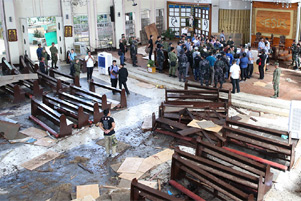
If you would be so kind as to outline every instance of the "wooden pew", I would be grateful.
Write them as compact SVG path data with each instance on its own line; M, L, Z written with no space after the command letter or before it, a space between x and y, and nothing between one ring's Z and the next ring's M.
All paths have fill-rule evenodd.
M89 86L89 90L93 92L95 92L95 86L101 87L102 88L107 89L111 91L116 93L120 93L121 97L120 98L120 107L122 108L127 107L127 101L125 93L125 89L120 89L116 88L106 85L96 82L92 79L90 82Z
M2 71L4 75L15 75L20 74L20 73L16 67L12 64L10 64L3 56L2 61Z
M79 107L83 107L83 110L93 115L93 122L94 124L98 123L103 115L103 111L99 109L99 106L97 102L92 102L67 93L60 91L59 94L59 98L66 101Z
M255 175L257 179L253 179L258 185L258 189L252 189L256 192L257 200L263 200L263 196L269 191L272 186L273 177L273 173L270 172L270 165L263 164L248 158L235 153L231 152L220 147L215 146L203 141L199 137L196 142L197 143L196 150L196 156L201 157L209 161L220 164L230 163L232 167L238 170L242 169L244 173ZM241 189L247 189L243 184L235 185ZM224 171L227 168L223 168Z
M182 157L175 151L172 158L171 175L170 179L176 181L185 178L196 185L200 186L204 186L208 187L213 190L215 195L218 195L218 193L221 193L228 197L232 200L244 200L253 201L255 196L251 193L245 192L237 187L230 184L223 179L221 175L226 176L220 171L215 170L212 168L208 168L204 165L202 165L200 161L204 162L205 160L197 156L189 155L190 156L189 160ZM230 177L228 175L227 179L238 179L239 172L232 171L238 178Z
M43 89L44 88L40 87L39 82L38 80L22 80L24 81L20 81L19 84L24 86L32 90L32 95L35 97L42 97L43 93Z
M285 164L276 163L276 164L270 161L264 161L257 157L257 160L266 163L270 164L271 166L285 171L286 170L292 168L295 160L295 145L291 142L289 133L271 129L267 128L260 127L252 125L231 120L227 118L224 126L223 127L223 136L226 140L222 146L227 146L228 143L234 143L242 147L250 149L258 152L263 154L272 156L276 159L284 161L284 163L289 162L289 166L285 166ZM287 143L280 137L283 135L288 137ZM235 151L228 148L226 149L230 151ZM258 132L262 133L259 136ZM239 152L241 154L245 152ZM269 137L272 136L273 138Z
M39 68L39 65L34 63L28 56L29 55L25 55L24 59L26 64L28 64L26 65L30 67L28 68L30 68L32 72L37 72Z
M70 75L66 74L63 73L58 71L59 70L51 69L49 71L49 76L55 78L55 74L65 77L72 80L74 85L78 87L81 87L80 84L79 76L74 76L74 77Z
M71 94L73 95L77 94L75 95L81 96L87 99L89 99L93 101L98 102L100 105L101 103L101 109L103 110L112 108L111 107L111 103L108 102L107 99L106 95L102 95L102 96L96 93L81 88L73 85L70 86L71 90Z
M85 113L82 106L77 106L68 102L49 95L43 95L43 103L60 112L77 120L77 128L81 128L87 125L89 125L89 115Z
M41 84L41 85L46 83L48 86L56 91L57 94L58 92L58 91L64 88L69 87L64 84L62 84L62 81L58 79L56 79L45 74L39 71L37 71L37 72L39 79L39 84Z
M19 68L21 72L27 74L31 72L35 72L33 71L32 70L32 69L28 67L28 66L25 61L23 56L21 54L19 58L19 63L20 67Z
M186 81L184 86L184 90L190 90L190 88L196 89L207 90L218 91L219 93L219 97L220 101L228 103L229 106L231 106L231 90L224 89L220 89L212 87L202 86L199 84L194 83L190 83L187 81ZM223 94L223 96L220 95Z
M45 104L40 101L39 101L32 97L31 102L31 115L29 118L33 120L36 123L45 129L51 134L55 136L57 138L66 136L72 134L72 128L73 124L68 120L64 114L61 114L55 110L54 110ZM55 124L59 126L59 132L54 131L54 130L44 123L37 118L40 115L45 116L47 119L51 121Z
M1 89L9 93L14 97L13 99L13 103L21 103L25 101L25 94L21 89L19 85L15 84L8 84L6 85L1 87Z

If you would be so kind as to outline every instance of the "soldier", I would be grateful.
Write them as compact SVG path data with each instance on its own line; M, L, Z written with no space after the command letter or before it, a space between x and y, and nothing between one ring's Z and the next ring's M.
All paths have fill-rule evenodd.
M42 56L44 59L45 67L48 68L48 62L49 56L47 52L45 47L44 47L42 52Z
M175 52L175 48L173 47L171 47L171 51L168 53L168 57L170 62L169 75L169 77L178 77L174 74L176 73L177 61L177 56Z
M130 52L133 66L135 67L139 67L137 65L137 51L135 43L135 40L132 40L131 43L132 43L130 47Z
M163 67L163 65L165 58L163 50L163 46L160 44L158 44L157 47L157 63L159 71L159 73L162 73Z
M230 35L228 42L227 40L227 45L231 45L230 46L234 45L234 41L233 41L231 36Z
M183 51L185 50L181 50L180 52L179 61L179 79L180 83L182 80L182 76L183 78L184 83L186 80L186 69L188 61L188 59L185 52Z
M290 48L292 51L292 64L290 65L294 65L295 58L296 56L295 52L295 48L297 47L295 40L293 40L292 46Z
M225 62L224 63L224 75L227 80L229 76L229 74L230 67L229 60L224 52L223 51L221 61Z
M124 33L123 35L122 33L122 43L124 46L124 61L126 61L125 53L127 52L127 40Z
M51 57L52 62L51 63L51 67L53 68L59 68L57 67L58 55L58 50L55 46L54 42L52 42L52 46L50 47ZM53 66L54 63L54 67Z
M280 81L281 69L279 67L279 63L277 62L275 62L275 69L273 73L273 80L272 82L274 91L274 95L270 97L273 98L278 98L279 96L279 87Z
M297 46L295 46L292 50L293 54L292 52L293 56L293 62L295 63L296 69L298 69L300 65L299 56L299 55L301 51L300 45L298 42Z
M79 58L75 58L74 69L74 76L78 76L80 79L80 67Z
M217 88L217 84L219 81L220 85L220 89L222 89L222 87L224 80L224 75L225 63L221 60L222 56L218 56L217 59L218 59L215 64L214 67L215 74L214 79L215 77L215 83L214 87Z
M199 62L200 76L200 80L201 86L203 86L203 82L205 82L207 87L208 86L209 86L210 70L210 65L208 60L206 60L206 54L203 54L201 57L202 60Z

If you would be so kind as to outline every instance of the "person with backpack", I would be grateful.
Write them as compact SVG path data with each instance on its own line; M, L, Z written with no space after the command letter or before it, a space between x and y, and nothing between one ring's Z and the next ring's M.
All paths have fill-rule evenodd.
M113 64L108 68L109 73L111 82L111 86L115 88L117 87L118 77L118 72L119 70L117 65L116 60L113 60ZM113 94L115 94L115 91L113 91Z
M188 60L188 59L184 51L185 50L181 50L180 52L179 61L179 82L183 81L182 80L182 76L183 78L184 83L186 80L186 71Z
M225 65L227 65L222 61L222 57L220 54L217 58L217 61L216 61L214 66L215 76L214 75L215 80L214 87L217 88L217 84L220 83L220 89L222 89L222 87L224 80Z
M199 61L199 67L198 65L199 69L200 79L201 86L203 86L203 83L206 83L206 86L209 86L210 72L210 64L208 60L206 60L206 56L207 56L206 54L202 54L201 59L200 63Z
M175 48L173 47L171 47L171 51L168 54L168 56L170 64L169 73L169 77L176 77L175 73L176 73L177 60L178 60L177 56L175 52Z
M103 116L98 124L96 124L104 133L104 139L105 143L106 155L108 157L114 157L118 155L118 153L116 153L117 140L115 134L115 122L113 117L111 117L111 113L109 109L105 109L103 112L104 116Z
M259 79L263 80L264 78L264 69L266 57L265 50L263 49L260 53L259 58L256 63L257 63L259 69L259 73L260 75Z
M196 52L196 54L194 58L193 67L193 72L195 81L198 81L200 78L200 70L199 66L201 59L200 52Z

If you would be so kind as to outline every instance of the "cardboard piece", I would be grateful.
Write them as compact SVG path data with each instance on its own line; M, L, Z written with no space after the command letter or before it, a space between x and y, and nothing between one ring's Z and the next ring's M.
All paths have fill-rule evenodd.
M156 158L157 156L161 162L161 163L159 164L164 163L172 159L172 156L174 152L174 150L170 149L166 149L152 156Z
M33 170L39 167L56 158L61 154L58 153L53 151L49 151L45 153L30 160L20 165L23 167L29 170Z
M143 131L148 131L152 129L152 116L147 116L144 120L142 125L141 128Z
M47 136L47 135L46 131L33 127L31 127L20 131L20 133L21 133L28 136L36 139L40 139Z
M45 138L40 138L36 140L38 141L34 142L34 145L42 146L46 147L50 147L54 145L56 142L57 141L48 137L43 137Z
M76 198L79 199L86 197L84 196L88 196L90 195L95 199L99 197L100 196L99 191L99 185L97 184L93 184L91 185L81 185L76 187Z
M219 133L222 128L222 126L220 126L216 124L215 125L212 121L213 124L210 123L211 126L214 126L212 127L210 127L202 128L199 124L203 125L202 124L201 122L205 122L206 123L202 123L206 126L207 125L208 127L208 121L205 120L201 121L193 119L187 126L198 128L205 129L203 130ZM210 120L209 122L211 122Z
M149 25L144 27L144 29L146 33L148 40L150 37L151 34L153 37L153 43L155 43L155 41L157 38L157 37L159 34L155 23L153 23Z
M142 158L133 157L129 157L125 159L125 160L121 165L117 171L119 173L130 173L135 174L138 170L140 166L144 159Z

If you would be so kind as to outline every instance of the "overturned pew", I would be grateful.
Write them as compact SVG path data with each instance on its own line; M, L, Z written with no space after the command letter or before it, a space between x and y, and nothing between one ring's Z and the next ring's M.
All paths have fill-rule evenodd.
M103 110L112 108L111 107L111 103L107 101L107 99L106 95L100 95L94 92L89 91L73 85L70 86L72 96L73 95L77 95L95 102L99 103L101 105L101 109Z
M94 124L98 123L103 115L103 110L100 110L99 108L99 104L96 102L92 102L88 100L83 99L77 96L72 95L65 92L60 91L58 94L60 99L68 102L78 107L82 107L84 111L88 112L88 113L93 115L93 122Z
M93 92L95 92L95 86L103 88L111 91L115 93L119 93L120 95L120 107L123 108L127 107L127 101L125 93L125 89L120 89L116 88L106 85L100 83L95 81L92 79L89 84L89 90Z
M66 101L60 99L49 95L43 95L43 103L49 106L53 109L75 119L77 123L77 128L81 128L87 125L89 125L89 116L88 114L84 112L84 110L82 106L78 106L70 103Z
M32 98L31 101L31 114L29 118L39 125L47 131L52 135L57 138L67 136L72 134L72 129L73 123L67 119L65 115L60 113L34 98ZM43 122L39 119L38 120L38 116L43 116L52 122L59 127L59 131L56 131Z
M73 81L72 85L73 84L78 87L80 87L80 83L79 76L73 76L60 72L59 71L54 69L50 69L49 72L49 76L55 78L55 74L57 74L58 75L72 80ZM63 82L66 84L69 84L65 82Z
M217 171L212 168L208 168L203 164L199 161L205 161L201 158L190 154L183 155L181 156L178 152L174 153L172 158L171 175L170 179L177 181L182 179L186 179L190 182L196 185L201 187L205 185L208 188L213 191L212 193L217 197L219 192L226 196L232 200L244 200L253 201L255 196L251 193L248 193L243 191L237 187L230 184L228 182L221 178L221 174L225 176L222 171ZM232 175L227 176L227 179L238 179L239 172L235 172L236 178ZM238 180L241 182L243 180Z
M131 187L130 198L131 201L139 201L146 200L157 201L161 200L170 201L184 201L184 199L180 199L173 196L169 195L168 194L155 189L149 187L138 182L137 179L133 179L131 183Z
M256 126L231 120L227 118L222 130L223 136L226 140L223 144L224 148L230 151L237 153L264 163L269 164L273 167L284 171L289 170L293 167L295 159L295 145L291 142L291 138L289 133L271 129ZM266 160L259 157L226 147L228 143L233 143L241 147L243 147L267 156L271 156L279 161L282 161L282 163L278 162L277 163L272 161ZM282 135L287 136L289 140L283 140L281 137ZM289 165L286 165L288 161Z

